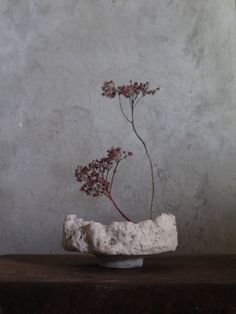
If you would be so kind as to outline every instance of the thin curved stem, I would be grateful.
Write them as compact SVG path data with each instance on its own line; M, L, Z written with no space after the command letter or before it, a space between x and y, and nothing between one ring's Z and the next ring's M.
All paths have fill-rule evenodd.
M112 188L114 179L117 169L118 166L121 160L117 162L115 168L114 168L111 180L109 192L111 193Z
M117 161L114 169L112 174L110 186L109 193L111 193L113 185L114 178L117 171L118 166L122 160L123 160L128 156L126 156Z
M152 220L153 216L153 207L154 197L155 189L154 174L152 161L148 150L145 142L138 133L135 125L134 118L134 103L132 103L131 110L131 116L132 118L131 123L133 130L135 134L141 142L144 148L150 165L151 175L152 195L151 193L151 197L150 212L150 217Z
M119 103L122 114L127 121L131 123L132 122L126 115L123 109L120 97L120 94L119 96Z
M133 105L135 109L136 106L139 102L144 96L142 94Z
M123 218L130 222L132 221L122 212L122 211L115 202L110 192L107 192L107 194L105 194L109 199L117 210L121 215Z
M107 181L109 173L111 169L112 168L108 168L106 174L105 180Z

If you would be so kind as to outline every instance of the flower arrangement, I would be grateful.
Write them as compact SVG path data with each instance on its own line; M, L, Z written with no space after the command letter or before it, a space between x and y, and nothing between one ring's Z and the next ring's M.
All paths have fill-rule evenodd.
M100 159L93 160L86 166L79 165L76 169L75 174L77 181L81 184L80 191L84 192L88 195L95 197L104 195L108 198L126 221L131 221L118 206L112 195L113 182L120 162L132 155L132 152L123 150L119 147L115 148L113 147L107 151L107 156ZM133 82L131 81L126 85L117 86L113 81L105 81L102 87L102 95L109 98L114 98L118 95L120 109L123 116L131 126L134 133L143 146L149 163L151 176L151 187L150 216L151 220L153 217L153 205L155 194L155 187L153 165L151 157L145 142L136 129L135 118L135 109L138 103L147 95L154 95L160 88L150 89L148 82L144 83ZM125 100L129 110L129 114L127 115L124 109L124 104L123 100Z

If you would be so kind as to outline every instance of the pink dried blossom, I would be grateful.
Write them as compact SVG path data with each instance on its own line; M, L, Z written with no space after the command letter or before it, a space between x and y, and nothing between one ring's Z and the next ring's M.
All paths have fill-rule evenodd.
M114 98L116 94L116 90L115 85L113 81L107 81L106 83L105 81L102 87L102 91L103 91L102 95L110 98Z
M102 95L111 98L115 98L116 94L121 95L127 98L133 99L134 100L140 95L144 96L147 95L154 95L159 89L159 87L152 89L149 88L149 84L148 82L142 83L134 82L130 81L129 84L125 85L118 86L116 87L114 82L111 80L112 81L107 81L103 83L102 90Z
M119 147L115 148L113 147L109 150L107 150L107 156L100 159L94 160L85 166L80 165L76 168L75 172L75 176L78 182L82 184L80 191L84 192L88 195L95 197L104 195L108 197L116 208L126 220L131 221L119 208L114 201L111 193L114 179L119 163L123 160L132 155L132 152L127 151L123 150Z

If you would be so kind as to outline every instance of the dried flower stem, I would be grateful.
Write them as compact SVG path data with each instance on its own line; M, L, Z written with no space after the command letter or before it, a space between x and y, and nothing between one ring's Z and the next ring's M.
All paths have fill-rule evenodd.
M114 206L124 219L125 219L130 222L132 221L122 212L122 211L118 206L114 200L112 196L108 191L105 195L107 196Z
M117 161L116 165L113 171L111 180L110 185L109 191L111 194L111 192L113 185L114 178L119 164L122 159L118 161Z
M141 100L142 96L139 98L137 99L138 98L137 97L133 100L129 98L129 102L131 110L131 119L128 118L125 114L123 109L121 99L119 95L119 102L122 113L122 114L127 121L131 123L133 131L142 144L145 150L145 152L149 162L151 174L151 187L152 185L151 195L150 212L149 216L152 220L153 216L153 205L155 194L155 183L154 176L153 165L151 157L146 144L142 137L141 137L137 131L135 124L134 114L134 110L138 102ZM135 102L136 99L138 100Z
M159 89L159 87L152 89L149 88L149 82L143 83L134 82L130 81L127 85L116 86L114 82L112 81L107 81L103 83L102 90L102 95L111 98L115 98L118 93L120 107L123 117L130 123L135 134L142 144L149 162L151 174L151 183L152 189L151 193L150 214L150 218L153 219L153 205L155 194L155 188L154 175L153 164L146 144L142 137L138 133L135 125L134 112L135 107L139 103L141 99L147 95L154 95ZM121 95L128 100L130 107L131 111L130 118L125 112L121 100Z
M153 217L153 205L155 193L155 184L154 177L153 164L148 150L147 146L145 142L138 133L136 129L134 117L134 104L132 104L131 111L132 118L132 122L131 122L133 130L135 134L141 142L145 150L145 152L149 162L151 174L151 184L152 188L150 210L150 215L149 213L151 220Z
M128 122L132 123L132 121L128 118L123 109L123 108L120 95L119 96L119 103L121 111L123 116Z

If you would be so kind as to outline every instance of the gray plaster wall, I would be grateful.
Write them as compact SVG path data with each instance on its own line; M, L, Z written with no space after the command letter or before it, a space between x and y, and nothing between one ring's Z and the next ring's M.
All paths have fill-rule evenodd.
M121 167L115 182L114 197L120 205L135 222L149 217L150 181L148 166L142 147L121 115L117 101L102 98L100 88L103 81L112 79L121 84L130 80L147 81L162 88L155 97L148 97L136 108L137 128L146 141L153 159L156 185L155 214L167 211L176 215L179 229L179 253L236 253L236 78L236 13L234 0L73 0L1 0L0 11L0 212L0 254L11 253L48 253L62 252L60 246L62 223L65 215L74 213L85 219L91 219L107 223L121 218L106 199L90 199L81 194L74 178L74 170L78 163L83 164L100 157L112 146L119 146L133 151L134 156Z

